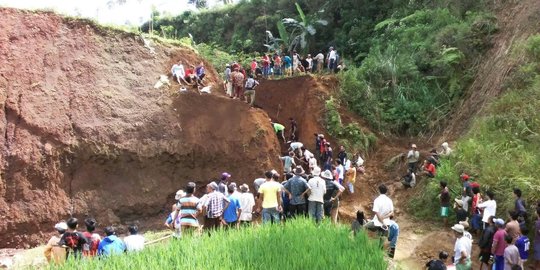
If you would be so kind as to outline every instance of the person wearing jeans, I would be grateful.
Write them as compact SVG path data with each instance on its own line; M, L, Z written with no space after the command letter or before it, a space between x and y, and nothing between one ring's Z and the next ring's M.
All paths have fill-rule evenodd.
M324 201L324 195L326 192L326 184L325 180L320 177L321 169L317 166L312 169L312 174L314 177L309 180L308 184L310 188L308 200L308 212L311 217L318 223L320 223L323 217L324 213L324 209L323 205Z
M281 197L282 185L275 180L279 179L279 174L271 172L266 172L265 175L273 175L266 182L261 185L258 191L259 195L259 199L262 210L262 219L263 225L269 222L274 222L279 223L280 221L279 214L282 210L282 202Z

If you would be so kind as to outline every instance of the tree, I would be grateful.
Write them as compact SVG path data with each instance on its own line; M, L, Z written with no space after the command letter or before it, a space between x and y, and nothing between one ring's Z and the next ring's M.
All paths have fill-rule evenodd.
M278 30L280 33L281 39L283 40L289 51L295 50L299 45L302 50L307 49L308 43L308 36L314 36L317 32L315 25L321 25L325 26L328 25L328 21L319 19L317 13L306 16L298 3L295 3L296 8L300 17L301 21L291 18L285 18L280 22L278 22Z

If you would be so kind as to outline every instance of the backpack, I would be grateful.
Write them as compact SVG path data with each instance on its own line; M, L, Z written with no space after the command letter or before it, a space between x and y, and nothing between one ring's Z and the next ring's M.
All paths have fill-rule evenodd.
M64 236L65 246L66 246L72 251L76 250L79 246L79 243L81 239L81 237L79 233L70 233L66 232Z

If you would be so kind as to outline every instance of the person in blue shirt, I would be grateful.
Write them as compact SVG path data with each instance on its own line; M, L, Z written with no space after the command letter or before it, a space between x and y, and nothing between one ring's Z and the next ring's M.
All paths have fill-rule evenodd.
M197 81L197 86L205 86L203 82L203 80L205 76L205 69L204 64L202 61L198 67L197 66L195 70Z
M394 217L392 214L389 218L390 219L388 225L387 223L388 229L388 241L390 242L388 255L390 258L394 258L395 250L397 245L397 241L399 234L399 227L397 223L395 222Z
M530 242L528 237L527 236L528 232L530 231L526 228L522 228L524 229L521 229L521 234L518 238L515 243L515 245L518 249L520 256L521 260L522 260L524 264L527 260L530 246Z
M234 194L235 192L236 185L230 184L229 183L228 190L228 198L230 202L224 212L223 218L226 223L227 227L237 227L239 223L238 222L239 217L241 213L241 209L240 202L239 198Z
M289 55L285 55L283 58L284 65L286 74L286 76L291 76L292 74L292 60L290 56Z
M103 256L108 256L121 254L125 252L126 251L126 247L124 243L121 239L116 236L115 230L114 228L109 226L104 229L106 236L100 243L98 247L98 255Z

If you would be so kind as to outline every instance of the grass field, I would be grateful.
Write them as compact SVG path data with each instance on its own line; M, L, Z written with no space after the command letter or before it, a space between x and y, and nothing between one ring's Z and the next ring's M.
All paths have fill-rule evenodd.
M205 234L200 237L187 237L148 247L143 252L119 255L103 259L75 261L69 259L66 264L59 266L51 266L50 269L224 269L359 269L382 270L387 267L382 250L378 248L377 243L369 239L366 234L360 233L356 237L352 236L348 227L344 225L335 226L329 223L323 223L318 227L310 220L299 219L294 221L288 222L283 226L273 225L252 227L236 230L218 231L209 236Z

